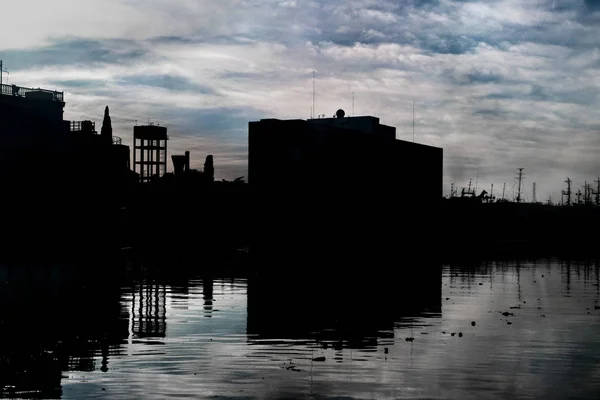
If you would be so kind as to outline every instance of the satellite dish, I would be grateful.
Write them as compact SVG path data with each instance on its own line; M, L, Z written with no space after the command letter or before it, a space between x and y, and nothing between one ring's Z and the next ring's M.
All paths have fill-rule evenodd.
M346 115L345 114L344 110L340 109L338 109L336 113L337 118L342 118Z

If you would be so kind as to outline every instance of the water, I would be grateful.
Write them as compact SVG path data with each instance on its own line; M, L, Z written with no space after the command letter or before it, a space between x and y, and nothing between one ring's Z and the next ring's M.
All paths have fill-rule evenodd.
M20 269L12 266L0 268L0 384L2 397L86 399L91 398L124 399L203 398L234 399L325 398L381 399L422 398L457 399L599 398L600 390L600 277L598 263L540 260L528 262L498 262L470 265L422 266L431 269L423 284L405 272L377 277L339 277L334 280L238 278L205 277L200 274L129 272L118 279L70 279L61 268Z

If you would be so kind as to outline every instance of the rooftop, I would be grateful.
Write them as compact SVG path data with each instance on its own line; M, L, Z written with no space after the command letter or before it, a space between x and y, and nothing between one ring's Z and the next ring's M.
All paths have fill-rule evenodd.
M0 87L0 95L12 96L36 99L53 101L58 102L64 102L64 92L61 92L38 88L30 88L22 87L15 85L10 85L2 84Z

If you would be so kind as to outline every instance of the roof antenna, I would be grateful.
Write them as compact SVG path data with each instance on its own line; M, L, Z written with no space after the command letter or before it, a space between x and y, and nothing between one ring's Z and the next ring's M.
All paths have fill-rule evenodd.
M415 140L415 104L413 99L413 143Z
M311 118L314 118L315 106L315 71L313 71L313 88L312 103L312 107Z

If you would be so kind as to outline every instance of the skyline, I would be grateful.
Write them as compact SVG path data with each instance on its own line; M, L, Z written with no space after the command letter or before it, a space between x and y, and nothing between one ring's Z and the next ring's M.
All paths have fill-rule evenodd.
M10 74L3 77L5 83L65 91L65 120L90 119L100 123L105 105L110 107L114 134L131 146L135 121L142 125L150 121L169 128L169 155L191 151L191 168L201 168L207 154L214 154L216 178L247 177L247 122L264 118L309 118L311 114L314 70L316 74L316 113L331 117L339 107L351 115L353 92L355 115L372 115L397 128L397 139L412 141L413 101L415 105L415 142L444 148L444 196L454 180L459 190L472 178L480 191L494 184L494 193L500 196L503 182L512 189L517 168L525 168L525 199L530 200L532 183L536 181L538 201L559 200L567 175L574 181L573 192L599 177L600 121L597 111L600 89L600 54L596 38L600 36L600 0L548 1L503 0L491 1L416 0L403 2L365 0L343 1L313 1L225 0L220 2L176 0L60 0L52 2L26 0L8 5L5 11L12 16L0 26L0 57ZM25 17L28 29L21 29Z

